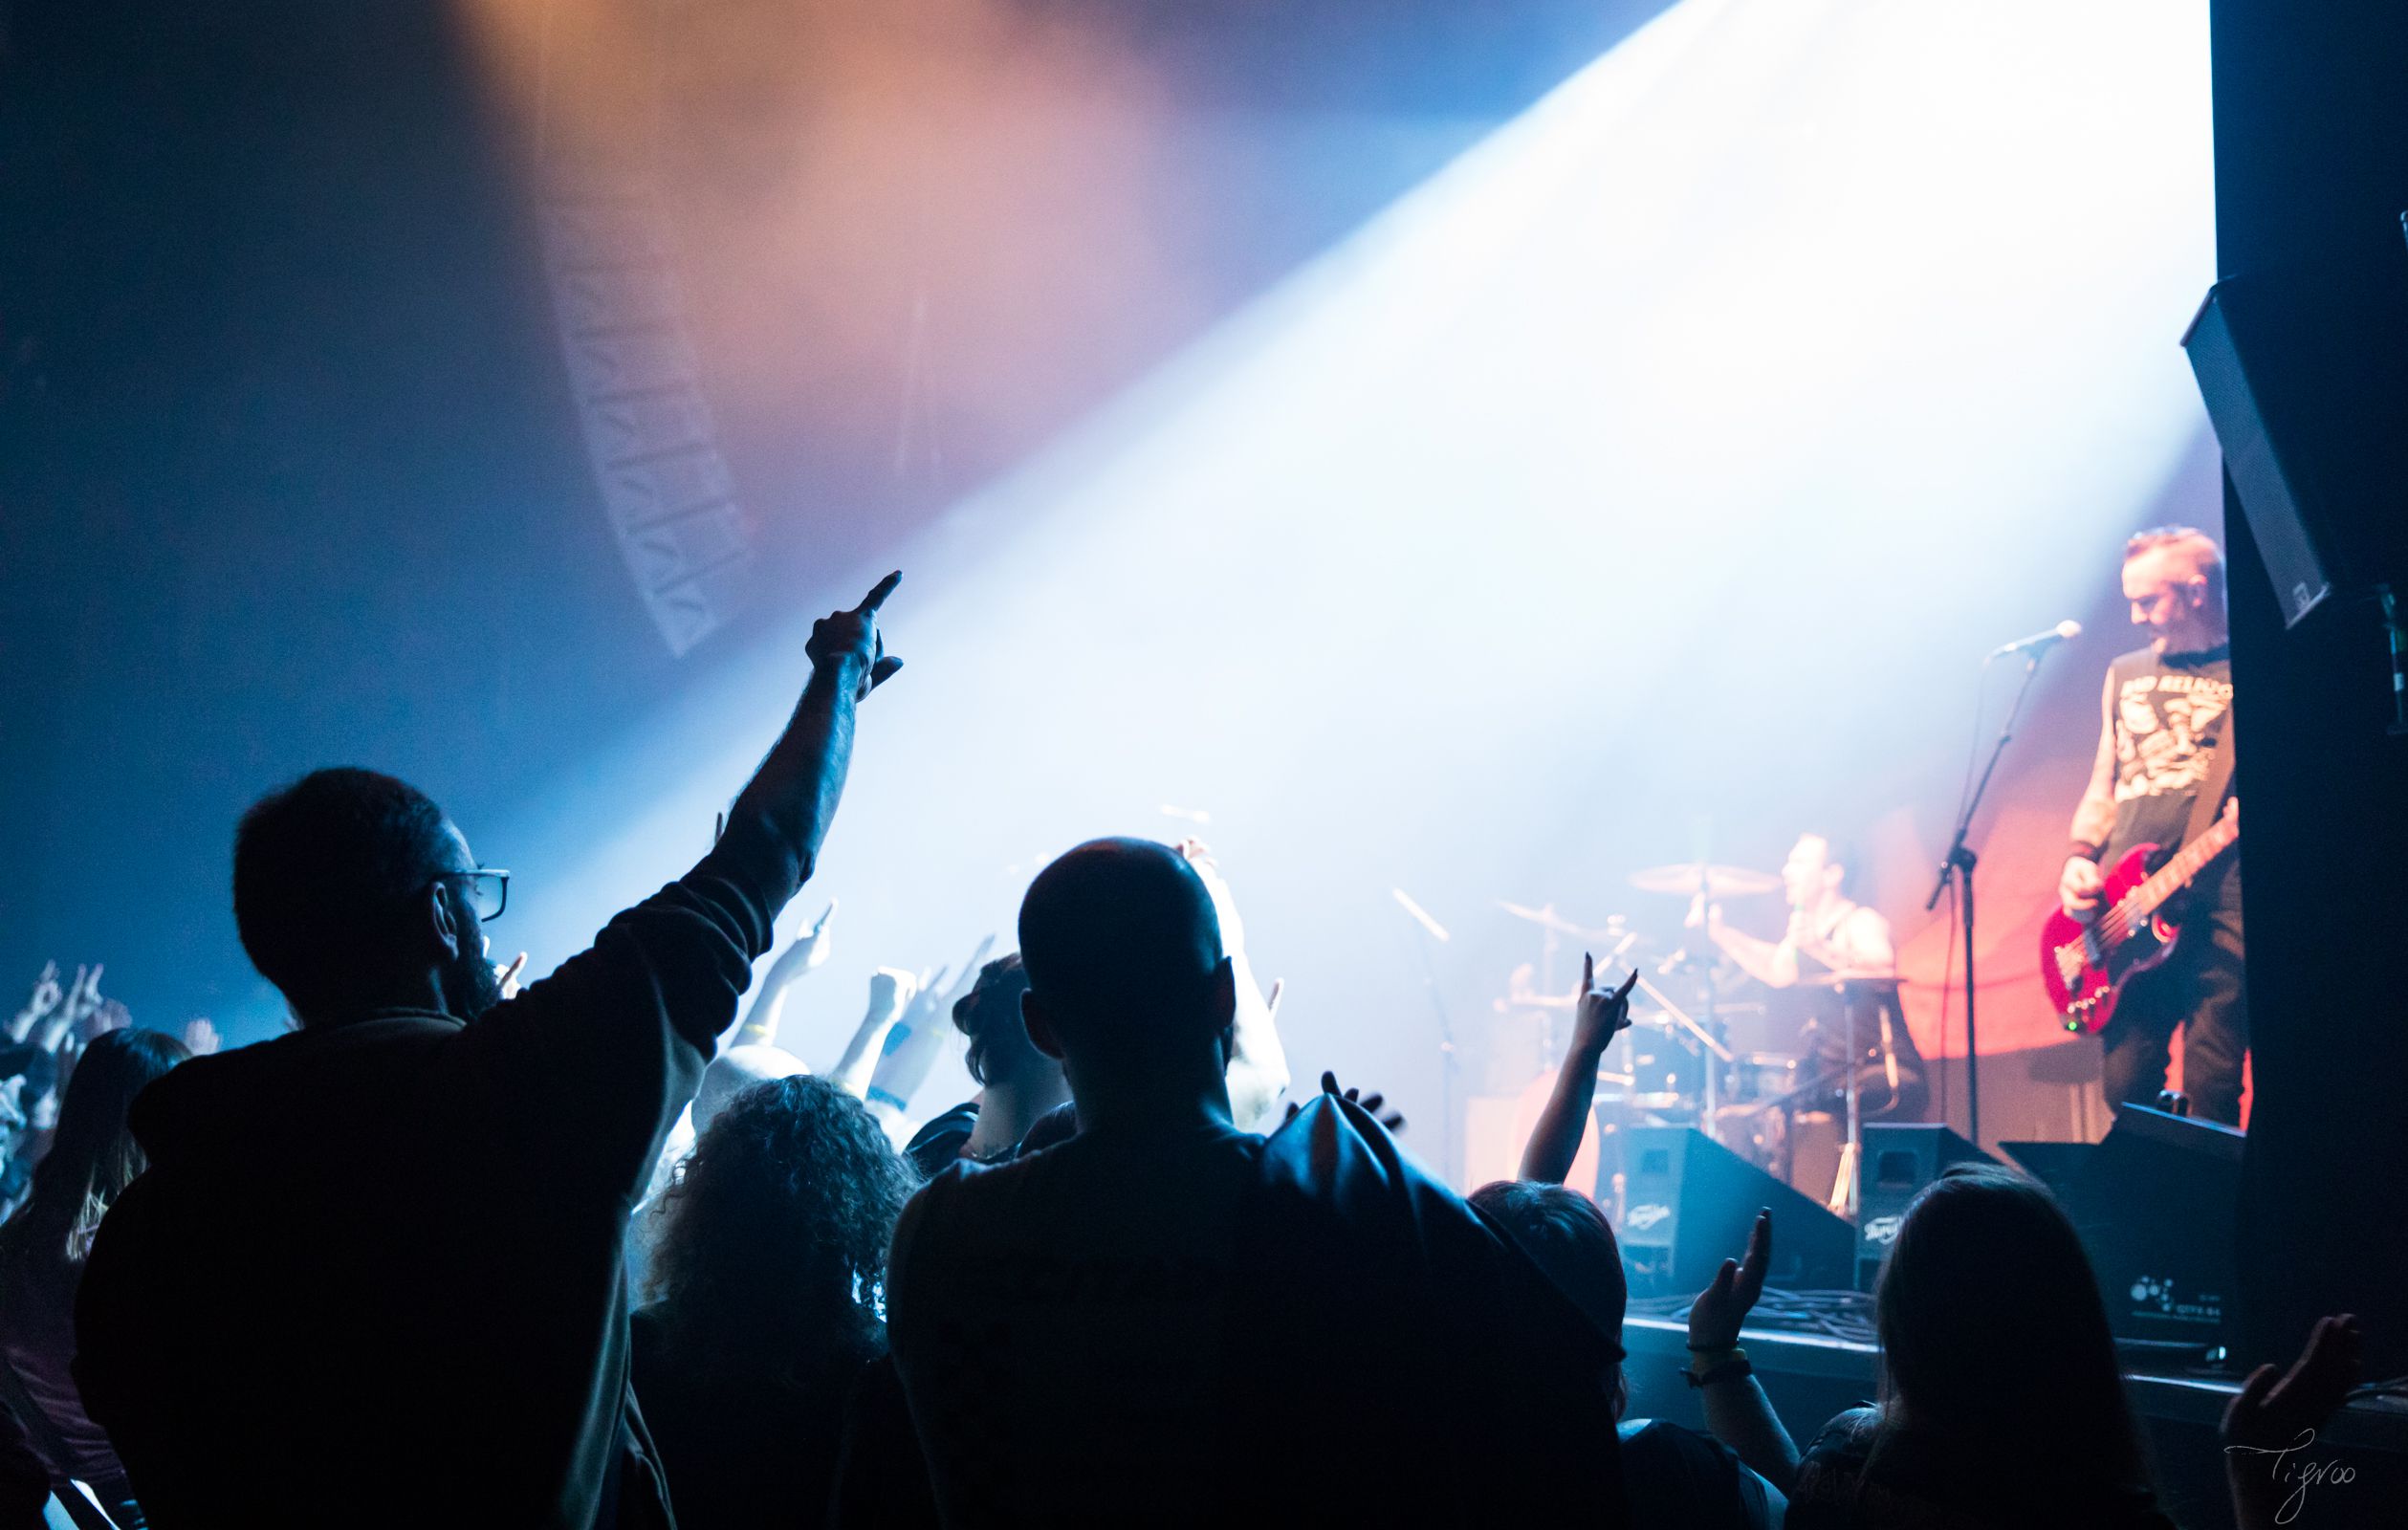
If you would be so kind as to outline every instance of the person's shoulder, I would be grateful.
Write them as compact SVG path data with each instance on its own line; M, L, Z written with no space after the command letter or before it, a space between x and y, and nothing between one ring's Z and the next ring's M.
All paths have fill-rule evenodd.
M221 1149L256 1145L276 1136L298 1108L317 1109L336 1121L361 1097L390 1095L396 1080L421 1064L437 1067L445 1048L464 1032L460 1022L437 1015L409 1013L383 1015L299 1029L272 1038L185 1061L140 1091L128 1114L129 1126L155 1166L173 1163L195 1149L212 1157Z
M1687 1496L1686 1514L1675 1510L1675 1523L1755 1526L1772 1522L1773 1494L1767 1483L1716 1437L1663 1419L1625 1420L1617 1429L1624 1479L1631 1498L1651 1497L1671 1507Z
M910 1139L902 1151L925 1179L931 1179L960 1156L962 1148L974 1130L980 1111L976 1102L966 1102L930 1119Z
M890 1237L887 1270L889 1338L901 1346L919 1311L960 1302L978 1285L978 1273L1006 1249L1041 1235L1027 1214L1028 1198L1022 1191L1034 1176L1044 1172L1033 1157L990 1166L957 1158L926 1182L906 1201Z
M1830 1419L1802 1453L1797 1476L1788 1490L1789 1509L1787 1523L1805 1530L1854 1523L1853 1507L1879 1424L1878 1410L1869 1406L1846 1410Z
M986 1219L986 1208L1009 1197L1017 1187L1045 1170L1038 1168L1039 1158L1031 1157L990 1165L957 1157L925 1181L905 1204L892 1238L893 1263L900 1263L907 1249L924 1245L932 1227L940 1238L972 1232Z
M1678 1475L1689 1478L1726 1476L1736 1479L1743 1468L1736 1454L1717 1437L1664 1419L1642 1418L1624 1421L1616 1428L1627 1474L1632 1471L1651 1474L1650 1467L1670 1468Z
M978 1120L980 1107L976 1101L967 1101L931 1118L916 1131L906 1148L907 1152L924 1144L945 1136L965 1132L974 1127Z
M1641 1417L1623 1419L1617 1426L1618 1438L1627 1446L1637 1442L1652 1447L1708 1454L1729 1454L1726 1448L1715 1437L1664 1419Z
M1843 1410L1828 1420L1808 1445L1805 1454L1833 1460L1861 1459L1869 1454L1881 1422L1878 1409L1866 1405Z

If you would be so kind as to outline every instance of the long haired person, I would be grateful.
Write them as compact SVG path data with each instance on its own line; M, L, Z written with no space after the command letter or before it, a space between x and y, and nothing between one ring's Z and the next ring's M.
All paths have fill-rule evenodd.
M825 1079L799 1075L757 1083L740 1092L713 1118L649 1214L651 1301L633 1318L636 1395L667 1472L679 1523L695 1529L790 1522L819 1512L827 1501L842 1439L844 1403L865 1365L885 1351L882 1289L887 1245L897 1217L920 1181L861 1102Z
M1879 1407L1845 1411L1827 1425L1803 1460L1787 1523L1794 1530L1888 1530L1893 1527L2080 1524L2103 1530L2174 1530L2157 1504L2139 1430L2126 1392L2097 1280L2069 1218L2046 1189L2022 1174L1989 1164L1953 1167L1910 1204L1877 1286L1876 1322L1882 1347L1883 1397Z
M33 1443L49 1462L55 1484L72 1478L89 1484L120 1527L143 1522L109 1437L87 1414L70 1369L75 1352L74 1306L91 1244L104 1213L145 1166L144 1154L126 1125L135 1095L191 1055L183 1041L163 1032L127 1028L103 1033L88 1043L69 1079L51 1148L34 1170L31 1195L0 1232L0 1356L11 1373L19 1409Z

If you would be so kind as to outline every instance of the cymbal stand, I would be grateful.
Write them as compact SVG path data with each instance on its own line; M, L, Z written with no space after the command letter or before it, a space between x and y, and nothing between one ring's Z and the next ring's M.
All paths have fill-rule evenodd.
M1735 1056L1711 1030L1690 1016L1662 993L1641 971L1636 976L1637 986L1666 1013L1678 1027L1693 1037L1705 1054L1705 1084L1703 1107L1703 1128L1708 1136L1718 1142L1717 1115L1719 1106L1721 1071L1735 1062ZM1711 1016L1712 992L1709 985L1707 1013Z
M1456 1119L1460 1057L1455 1025L1434 963L1434 944L1449 940L1449 933L1398 888L1395 894L1418 929L1414 944L1423 970L1423 988L1431 1004L1436 1024L1440 1063L1441 1172L1447 1184L1461 1187L1463 1146Z
M1855 1045L1855 1008L1852 996L1844 986L1839 992L1845 1057L1844 1096L1845 1137L1834 1185L1827 1202L1829 1211L1851 1219L1856 1213L1856 1188L1861 1152L1861 1109L1859 1060Z

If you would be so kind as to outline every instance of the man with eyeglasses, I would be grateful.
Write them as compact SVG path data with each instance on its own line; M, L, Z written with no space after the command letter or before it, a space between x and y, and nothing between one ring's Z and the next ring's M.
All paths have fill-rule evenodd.
M855 608L816 623L807 650L812 671L792 719L728 815L724 834L688 875L614 919L588 951L507 1000L481 929L506 906L509 873L478 865L464 836L428 798L368 770L322 770L263 799L244 818L235 845L235 919L248 954L291 1003L295 1034L186 1064L138 1098L130 1123L150 1165L102 1223L78 1305L78 1379L92 1414L110 1431L152 1526L292 1524L603 1526L668 1523L666 1494L628 1390L628 1315L620 1264L627 1221L664 1135L692 1094L783 908L810 873L844 785L858 704L901 665L884 654L874 619L897 574Z

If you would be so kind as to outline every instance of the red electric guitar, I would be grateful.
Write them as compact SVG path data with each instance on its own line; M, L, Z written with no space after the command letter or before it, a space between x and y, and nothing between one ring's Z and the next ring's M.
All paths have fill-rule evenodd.
M2096 1034L2110 1022L2122 986L2133 974L2156 966L2171 952L2179 928L2161 914L2161 907L2193 881L2201 869L2238 842L2238 799L2232 799L2213 825L2153 875L2145 867L2159 846L2144 843L2128 852L2105 877L2099 913L2088 924L2058 909L2044 923L2041 951L2043 977L2051 1001L2069 1032Z

